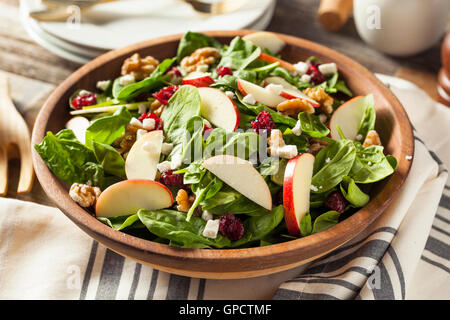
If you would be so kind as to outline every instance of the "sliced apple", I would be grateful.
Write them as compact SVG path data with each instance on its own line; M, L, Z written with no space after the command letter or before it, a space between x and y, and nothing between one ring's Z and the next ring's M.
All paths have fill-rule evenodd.
M200 72L192 72L185 77L183 78L182 83L185 85L191 85L197 87L208 87L215 82L211 77L209 74Z
M156 130L145 134L134 143L127 156L125 164L125 171L128 179L141 179L154 180L157 172L157 165L159 162L164 135L162 130Z
M268 210L272 210L272 197L268 186L266 182L259 172L256 170L250 162L234 156L228 155L219 155L203 160L202 166L211 172L220 179L234 189L257 204Z
M315 108L320 107L320 104L316 101L310 98L303 93L298 90L284 89L281 93L280 95L285 98L290 100L291 99L299 99L307 101L310 104Z
M102 192L96 203L96 217L111 217L128 215L136 213L139 209L156 210L170 207L173 203L173 196L169 189L161 183L149 180L125 180L110 186Z
M74 117L69 120L66 124L66 128L72 130L78 140L83 144L85 143L85 137L86 129L90 126L90 122L88 119L84 117L78 116L79 117Z
M270 76L272 77L267 77L264 81L264 85L266 86L269 84L273 84L280 85L285 89L301 92L300 91L298 88L291 84L283 78L278 76Z
M243 37L243 39L251 42L255 45L260 47L268 49L272 53L276 54L283 49L286 44L283 40L274 34L270 32L261 31L259 32L252 33Z
M279 62L279 65L283 68L284 68L293 73L297 72L296 71L295 67L292 64L285 61L277 58L265 53L261 53L259 57L259 59L260 59L270 64L272 63Z
M340 136L337 127L339 126L343 133L346 138L351 140L355 140L358 133L359 127L365 111L365 96L357 96L343 104L334 111L331 116L329 123L330 132L331 138L336 140L340 140Z
M237 84L239 91L244 95L251 94L257 102L268 106L274 108L279 104L287 100L286 99L275 93L269 90L257 85L242 79L238 79Z
M303 153L292 159L287 164L285 172L283 190L283 203L285 211L285 218L287 229L291 235L298 235L300 232L300 222L305 215L310 209L310 191L315 157L309 153Z
M228 97L225 93L218 89L206 87L203 87L198 89L201 99L201 115L214 125L228 131L234 131L238 128L240 120L240 114L236 105L232 99Z

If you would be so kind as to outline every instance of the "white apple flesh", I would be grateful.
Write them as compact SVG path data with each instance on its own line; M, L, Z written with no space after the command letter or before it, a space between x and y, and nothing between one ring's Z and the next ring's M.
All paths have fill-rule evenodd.
M314 100L310 98L303 93L297 90L285 89L281 92L281 94L280 95L285 98L290 100L291 99L300 99L306 101L312 106L315 108L321 107L320 106L320 104Z
M237 79L237 83L239 91L244 95L251 94L255 100L259 103L263 104L272 108L275 108L279 104L287 100L286 99L277 94L272 91L242 79Z
M110 186L102 192L96 203L96 217L108 217L123 216L133 214L141 209L156 210L170 207L173 203L173 196L169 189L161 183L149 180L125 180Z
M331 116L329 123L330 134L332 139L336 140L340 140L340 136L337 128L339 125L346 139L355 140L358 133L359 127L365 111L365 96L358 96L343 104L336 109Z
M198 89L201 99L201 115L211 123L217 127L221 128L230 132L234 131L238 128L240 120L240 114L236 105L232 99L228 97L225 93L218 89L206 87L203 87Z
M255 32L247 35L243 37L243 39L251 42L255 45L260 47L264 49L264 48L268 49L272 53L276 54L281 51L286 44L283 40L274 34L270 32L259 31L261 32Z
M157 164L159 163L164 135L162 130L156 130L145 134L135 142L129 152L125 162L125 171L128 179L141 179L154 180L157 172Z
M268 186L266 182L259 172L256 170L250 162L234 156L228 155L219 155L206 159L201 165L208 170L228 185L255 203L268 210L272 210L272 197Z
M278 76L271 76L264 79L264 85L266 86L269 84L281 85L284 89L292 90L293 91L300 92L300 90L296 87L288 82L283 78Z
M209 74L204 73L200 72L193 72L189 74L184 78L183 77L182 83L185 85L191 85L197 87L209 87L212 83L213 85L214 81Z
M78 117L74 117L69 120L66 124L65 128L72 130L78 140L83 144L85 143L85 137L86 129L90 126L90 122L87 118L79 116Z
M305 215L310 209L310 191L315 157L309 153L303 153L292 159L287 164L285 172L283 190L283 203L285 211L285 219L287 228L290 234L296 236L300 234L300 222Z

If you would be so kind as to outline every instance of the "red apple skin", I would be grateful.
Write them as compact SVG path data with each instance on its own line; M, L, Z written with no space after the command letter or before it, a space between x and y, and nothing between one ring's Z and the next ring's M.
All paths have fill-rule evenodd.
M163 184L159 183L160 182L150 180L142 179L133 179L129 180L124 180L110 186L103 191L104 192L110 187L111 187L119 183L140 183L144 182L158 185L167 191L170 196L171 201L171 205L169 206L172 206L174 201L172 192ZM96 217L97 215L97 202L96 204L96 209L95 207Z
M240 80L238 79L237 83L238 89L245 97L248 93L244 90L244 89L242 85Z
M236 124L233 130L233 131L237 131L235 130L239 127L240 121L240 113L238 108L236 104L233 100L232 98L228 97L228 98L232 103L234 107L234 109L236 113Z
M202 76L198 78L184 79L182 81L183 84L186 85L191 85L197 87L207 87L216 82L208 75L204 76Z
M292 64L285 61L272 56L265 53L261 53L259 57L259 59L260 59L268 63L270 63L279 62L281 67L282 67L294 73L296 70Z
M301 156L308 154L314 156L309 153L303 153L289 160L285 170L285 174L283 186L283 197L284 215L287 228L289 233L294 236L298 236L300 233L300 221L297 221L294 205L293 192L293 177L297 161Z
M315 108L321 107L320 106L320 104L316 102L312 103L314 102L301 98L303 97L296 96L286 91L282 91L280 95L285 98L288 99L297 99L306 100L309 104Z

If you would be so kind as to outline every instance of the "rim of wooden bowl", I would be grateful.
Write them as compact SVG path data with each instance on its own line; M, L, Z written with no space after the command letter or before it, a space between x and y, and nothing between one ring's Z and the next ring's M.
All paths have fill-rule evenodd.
M391 176L381 192L371 199L369 204L338 224L324 231L302 238L278 244L261 247L238 249L181 249L139 238L112 229L101 222L71 200L66 189L47 167L37 152L33 148L33 161L37 177L48 196L63 212L83 230L97 240L121 254L145 263L147 262L157 267L169 267L175 261L174 273L185 268L188 275L190 270L200 272L227 272L226 263L237 262L243 270L229 270L235 272L270 269L302 261L330 251L350 240L370 225L387 207L402 186L409 172L412 162L404 157L414 155L414 138L411 124L405 111L401 104L391 91L376 78L373 73L355 61L333 50L308 40L276 33L280 37L288 44L294 47L303 48L317 52L324 56L331 57L340 67L344 66L352 70L354 74L369 80L392 106L392 111L397 119L404 119L402 126L401 152L396 172ZM60 84L48 98L37 117L32 136L32 145L40 143L45 135L50 115L62 97L78 80L94 69L101 67L115 58L166 42L180 40L182 33L153 39L108 52L81 67ZM208 31L204 33L214 37L227 37L242 36L255 31L251 30L240 30L236 31ZM199 266L194 268L190 267L189 262L202 262ZM210 270L222 264L226 264L222 268ZM255 258L266 263L260 266Z

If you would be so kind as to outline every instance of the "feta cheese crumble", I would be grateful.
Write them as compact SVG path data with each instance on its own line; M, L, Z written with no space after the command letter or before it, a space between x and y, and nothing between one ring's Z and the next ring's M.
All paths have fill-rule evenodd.
M173 155L171 160L170 165L171 170L174 170L178 168L182 165L182 155L178 154L174 154L176 155Z
M162 144L161 153L164 155L169 155L172 150L173 150L173 144L171 143L164 143Z
M99 90L105 91L108 87L109 86L111 81L109 80L105 80L103 81L98 81L96 84L96 88L101 89Z
M309 83L311 79L311 76L306 74L303 74L300 79L301 82Z
M278 148L277 149L276 154L282 158L289 159L291 159L298 155L297 145L285 145Z
M90 93L90 92L86 90L83 90L79 91L78 95L81 96L89 95Z
M225 94L231 99L233 99L235 95L232 91L225 91Z
M133 117L130 121L129 124L136 127L141 128L143 128L143 123L139 120L137 118Z
M135 83L135 78L132 74L128 74L121 77L119 81L120 85L125 86L129 85L130 84Z
M265 87L268 90L272 92L277 95L280 95L283 90L284 89L282 85L279 85L270 83L270 84Z
M162 173L167 172L165 171L171 170L171 162L167 161L164 161L160 163L156 166L159 172Z
M220 219L217 219L213 220L208 220L202 234L204 237L214 239L216 238L219 230Z
M252 105L256 104L256 101L252 94L247 94L243 99L242 101L245 103L251 104Z
M322 64L318 66L319 71L324 75L326 76L334 74L336 71L337 73L337 67L335 63L325 63L327 64Z
M413 156L408 155L404 157L406 158L405 159L409 161L413 159Z
M328 158L324 161L327 163L328 163L332 160L329 158Z
M155 125L156 125L155 119L149 118L147 118L142 121L143 128L146 130L151 130L155 129Z
M206 210L205 209L202 213L202 214L201 218L205 221L208 221L213 219L213 214Z
M363 135L360 134L356 135L355 140L360 141L361 141L363 137L361 136Z
M299 121L297 121L296 125L293 127L291 131L297 136L300 136L302 132L301 127L301 122Z
M317 192L319 190L316 186L312 185L310 187L311 190Z
M308 71L309 67L310 66L306 63L302 61L300 61L293 65L293 66L297 72L298 75L302 75L306 73Z

